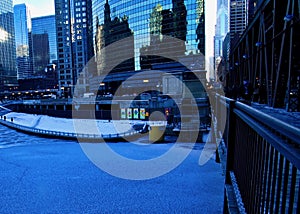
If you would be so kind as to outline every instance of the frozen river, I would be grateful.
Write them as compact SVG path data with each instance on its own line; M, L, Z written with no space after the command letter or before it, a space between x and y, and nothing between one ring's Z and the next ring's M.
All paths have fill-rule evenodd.
M21 133L0 125L1 140L0 145L0 213L176 213L221 213L223 205L223 177L220 165L212 159L205 165L199 167L198 160L204 144L197 144L186 159L176 168L169 173L153 179L136 181L117 178L103 171L94 165L84 154L79 144L74 141L42 138ZM108 145L115 151L135 159L155 158L169 150L175 144L158 144L142 145L130 143L112 143ZM190 145L186 143L178 146L177 151L186 150Z

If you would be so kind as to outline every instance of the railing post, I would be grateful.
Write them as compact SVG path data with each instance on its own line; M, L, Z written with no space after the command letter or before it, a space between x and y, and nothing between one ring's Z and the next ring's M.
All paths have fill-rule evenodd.
M226 172L225 183L227 184L231 184L230 171L234 170L233 169L234 159L235 137L236 124L235 118L236 120L233 110L234 110L235 102L234 100L230 100L228 104L227 126L227 143L226 141L227 147L227 155L226 168Z
M221 107L220 96L219 94L215 94L215 102L214 111L212 117L213 122L214 120L213 125L216 121L216 128L215 125L212 127L212 133L211 131L212 136L212 140L213 138L216 142L216 162L219 163L221 162L220 159L219 155L218 150L217 136L220 130L220 124L223 123L219 120L222 119L219 117L220 113L219 110Z
M214 116L213 114L214 118L212 118L216 121L220 120L221 118L220 116L219 118L220 112L220 107L221 109L220 105L221 105L220 99L220 95L218 94L216 94L215 97L216 101L215 99ZM216 132L217 133L216 136L219 132L221 123L223 122L219 121L216 125L217 125L216 128L217 129Z
M236 202L234 190L232 183L230 172L233 170L234 161L235 133L235 127L236 123L235 118L236 120L235 115L233 111L235 106L235 101L233 100L228 100L228 105L226 121L226 129L227 133L223 134L223 137L225 137L225 141L227 149L227 153L225 175L225 179L224 198L223 213L239 212L238 211L238 206Z

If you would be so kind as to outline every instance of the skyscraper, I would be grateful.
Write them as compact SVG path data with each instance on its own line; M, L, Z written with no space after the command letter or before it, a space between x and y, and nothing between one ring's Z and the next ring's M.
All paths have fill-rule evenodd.
M252 20L257 9L263 1L261 0L229 0L229 32L226 36L223 41L223 48L222 52L223 60L223 64L225 65L224 72L228 72L229 69L233 69L234 68L233 64L229 65L230 55L231 50L234 45L239 41L240 36L241 36L248 25Z
M172 9L165 9L163 10L161 5L159 4L155 7L150 15L150 34L151 36L150 41L150 45L142 47L140 51L141 56L141 60L140 64L142 69L151 68L151 64L164 63L170 61L170 59L166 59L162 57L151 55L151 53L155 52L155 49L159 48L161 53L168 52L170 47L166 46L165 48L164 44L169 37L173 37L179 40L181 44L178 44L178 47L174 51L172 56L176 58L177 55L181 56L185 53L186 49L187 22L187 11L183 1L178 1L172 0Z
M91 0L79 0L75 1L67 0L55 0L55 13L57 37L58 59L58 63L59 85L60 89L64 91L66 96L71 94L79 76L84 66L94 54L93 49L92 7ZM87 90L88 84L87 82L80 82L83 92Z
M54 15L49 15L51 16L47 16L32 18L32 35L38 35L47 34L48 39L49 51L49 62L52 63L56 62L57 60L57 51L56 36L55 17ZM35 56L34 54L34 58L39 56ZM33 40L33 44L35 43Z
M248 0L231 0L230 3L230 30L231 40L238 38L243 32L248 24Z
M32 34L32 43L33 63L33 69L35 74L42 75L50 61L50 54L49 41L49 37L47 33L42 33L44 34Z
M229 30L229 17L228 0L218 0L217 15L215 33L215 45L214 52L215 58L219 58L217 57L222 56L222 47L223 41L225 37Z
M14 25L16 33L15 42L16 42L17 66L17 73L18 79L22 79L31 78L33 74L32 63L32 57L31 59L32 54L30 51L32 50L30 46L31 38L28 37L31 35L31 19L30 12L26 4L19 4L14 6Z
M229 15L228 0L218 0L217 3L217 11L216 24L214 42L214 55L215 61L214 59L215 70L217 70L218 66L221 61L221 59L223 56L223 42L229 30Z
M98 74L102 69L106 69L105 65L109 65L116 64L116 60L120 57L124 56L128 56L129 52L133 57L134 50L134 44L132 40L126 44L126 48L119 48L115 51L106 51L103 48L107 46L124 38L129 37L133 35L128 23L128 17L125 16L121 18L116 17L113 19L111 19L111 12L109 2L108 4L108 0L105 5L105 12L104 10L105 16L104 23L100 24L98 18L96 25L95 47L97 58ZM134 70L134 58L132 58L127 60L113 68L113 72L127 71Z
M246 28L249 23L251 22L254 15L258 6L263 1L259 0L230 0L230 29L231 39L237 38L240 34L241 35Z
M13 5L12 0L2 0L0 3L0 92L7 86L11 86L17 82L16 68L16 64L15 62L16 58L15 39L14 23L13 10Z
M205 31L204 0L187 1L179 0L169 0L163 1L159 0L143 1L137 1L125 0L121 1L111 0L92 0L93 4L93 8L94 32L96 32L97 24L102 25L108 17L104 12L108 3L110 7L110 17L113 21L116 18L126 16L129 27L132 30L134 38L134 48L135 70L139 70L141 67L141 60L140 56L145 47L150 45L154 38L161 40L163 35L171 36L181 40L183 43L184 51L186 55L194 53L204 53L205 47Z

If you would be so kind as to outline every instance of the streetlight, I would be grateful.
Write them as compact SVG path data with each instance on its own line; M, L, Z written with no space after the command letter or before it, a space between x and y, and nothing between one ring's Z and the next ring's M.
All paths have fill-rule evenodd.
M261 47L262 46L262 42L258 42L260 41L256 42L255 46L257 47Z
M284 21L288 22L294 19L294 15L292 14L288 14L284 17Z

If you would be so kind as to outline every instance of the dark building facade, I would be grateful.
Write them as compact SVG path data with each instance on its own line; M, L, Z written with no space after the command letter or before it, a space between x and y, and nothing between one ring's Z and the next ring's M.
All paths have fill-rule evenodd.
M50 62L50 54L49 41L49 37L47 33L43 33L45 34L34 34L32 35L32 39L33 59L33 67L36 74L42 74L45 70L47 66Z
M48 44L46 44L46 40L45 40L43 44L44 44L46 49L48 52L47 47L49 50L49 56L44 56L48 58L48 62L45 66L45 67L50 63L56 63L57 59L57 52L56 35L55 18L54 14L49 16L45 16L32 18L32 35L44 35L43 37L46 39L45 34L47 34L48 40ZM39 46L43 49L44 46ZM43 60L46 61L46 59ZM36 57L38 56L33 56Z

